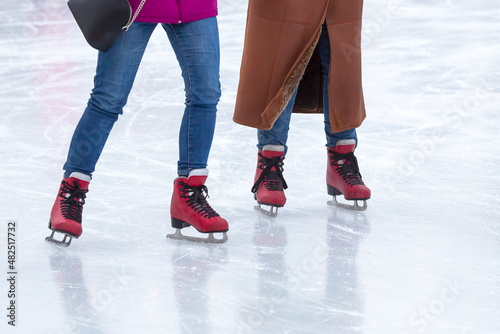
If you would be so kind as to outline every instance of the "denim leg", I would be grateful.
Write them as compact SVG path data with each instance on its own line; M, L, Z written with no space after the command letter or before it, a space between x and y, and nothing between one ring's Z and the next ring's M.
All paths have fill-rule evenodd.
M345 139L354 139L357 145L358 140L356 130L355 128L336 133L332 132L329 115L328 94L329 71L330 59L330 43L326 24L323 24L322 32L318 44L320 55L324 79L323 94L324 124L326 138L326 147L335 147L338 140Z
M221 95L219 71L220 67L220 55L218 26L216 16L202 20L178 24L162 24L168 36L182 71L182 76L184 80L186 98L184 111L179 134L179 148L178 175L187 175L191 169L206 168L215 128L217 109L217 105Z
M123 108L126 103L145 49L156 24L135 22L127 32L122 33L110 49L106 52L99 52L96 73L94 80L94 87L86 108L76 128L71 141L67 160L63 167L66 178L73 172L80 172L91 176L111 130L119 115L123 113Z
M287 142L289 127L293 106L294 105L298 89L298 86L297 86L288 104L276 121L273 126L270 130L264 130L258 129L257 133L257 137L258 141L257 148L261 151L265 145L282 145L286 148L284 154L286 155L288 148L286 144Z

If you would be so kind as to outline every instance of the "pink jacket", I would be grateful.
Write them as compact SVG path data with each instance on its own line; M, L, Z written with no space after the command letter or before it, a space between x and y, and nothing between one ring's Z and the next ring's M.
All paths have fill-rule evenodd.
M165 23L181 23L200 20L205 18L212 17L217 15L217 0L146 0L145 4L136 20L138 22ZM141 1L140 0L129 0L134 14Z

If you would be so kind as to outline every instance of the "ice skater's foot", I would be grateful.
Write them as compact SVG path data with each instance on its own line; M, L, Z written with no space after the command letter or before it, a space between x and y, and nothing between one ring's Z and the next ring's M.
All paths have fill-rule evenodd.
M167 238L213 243L222 243L227 241L228 223L207 203L208 191L205 182L208 176L208 169L196 169L191 171L187 177L181 176L174 180L174 187L170 209L171 213L171 226L177 230L174 234L168 234ZM185 236L181 232L181 228L192 226L199 232L208 234L208 238L201 238ZM218 239L214 237L214 233L222 233L222 238Z
M67 247L71 244L72 238L78 238L82 233L82 212L90 180L90 176L80 173L72 173L69 178L64 178L60 185L59 191L52 209L48 226L52 231L50 236L46 237L46 241L60 246ZM58 240L54 238L56 233L64 234L62 240Z
M278 208L284 206L286 202L286 197L284 191L287 187L283 174L284 146L280 145L265 145L262 151L259 151L256 172L254 179L254 184L252 188L252 191L258 204L259 205L254 208L266 215L273 217L277 217Z
M328 159L327 174L326 178L328 194L334 196L334 201L329 201L328 204L332 204L360 211L366 210L367 206L366 202L371 196L371 191L364 183L362 179L356 157L354 155L355 139L347 139L345 140L339 140L335 148L328 148ZM337 201L338 195L343 195L345 200L349 201L353 201L353 204L345 204Z

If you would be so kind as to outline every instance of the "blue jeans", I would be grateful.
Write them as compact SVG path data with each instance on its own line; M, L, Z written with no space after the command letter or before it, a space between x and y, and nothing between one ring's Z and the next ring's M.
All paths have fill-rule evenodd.
M335 147L338 140L347 139L354 139L357 146L357 136L355 128L336 133L332 132L329 118L328 95L329 63L330 65L330 45L328 33L326 26L324 24L318 44L324 78L323 93L324 127L327 147ZM263 146L269 144L285 146L285 155L288 149L286 144L288 137L289 126L293 107L298 89L297 87L288 104L276 121L270 130L263 130L259 129L257 134L258 140L257 149L262 150Z
M202 20L179 24L161 24L166 32L181 68L185 86L185 107L179 134L179 146L178 175L187 175L191 169L206 168L215 128L217 106L221 93L219 76L220 56L218 26L216 16ZM72 172L80 172L91 176L111 130L118 117L122 113L132 87L137 71L150 37L157 25L153 23L134 22L128 31L121 34L113 46L106 52L99 52L93 91L80 121L75 130L70 146L67 160L63 167L67 178ZM150 138L152 146L156 138Z

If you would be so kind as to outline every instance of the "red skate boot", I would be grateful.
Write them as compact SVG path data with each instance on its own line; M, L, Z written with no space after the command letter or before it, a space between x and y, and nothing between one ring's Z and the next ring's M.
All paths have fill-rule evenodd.
M208 195L207 187L204 185L208 175L208 169L196 169L191 170L188 177L182 176L175 179L173 192L170 209L171 217L171 224L176 230L175 234L168 234L166 238L178 239L182 239L194 241L212 243L223 243L227 241L228 222L222 218L211 208L206 199ZM208 238L203 238L184 236L180 231L182 228L192 226L201 233L209 233ZM222 232L222 239L216 239L212 234L218 232Z
M328 158L329 162L327 168L327 173L326 177L328 192L329 195L333 195L335 202L330 201L327 203L360 211L364 211L367 207L366 200L370 198L371 192L369 188L363 183L356 158L354 155L355 143L354 139L337 140L336 148L328 148ZM353 205L338 203L336 196L343 194L345 199L354 201ZM363 204L360 206L357 201L362 201Z
M73 237L78 238L82 233L82 211L88 189L90 180L90 176L80 173L73 172L69 178L64 178L61 183L58 195L52 208L48 227L53 231L45 240L54 244L65 247L69 246ZM54 239L55 231L64 234L64 237L61 241Z
M278 208L284 206L286 202L286 197L283 190L288 188L283 176L284 145L265 145L262 151L259 151L256 172L254 180L254 184L251 191L255 194L254 196L258 204L259 205L254 208L266 215L273 217L277 216ZM260 206L265 205L270 206L270 210L266 210Z

